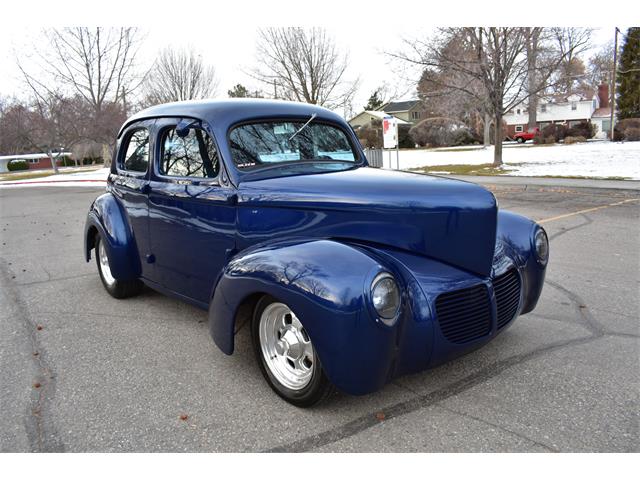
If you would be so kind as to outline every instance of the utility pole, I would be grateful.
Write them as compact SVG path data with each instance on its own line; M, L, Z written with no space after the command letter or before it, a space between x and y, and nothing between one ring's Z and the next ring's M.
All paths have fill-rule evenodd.
M618 39L618 35L619 29L615 27L614 53L613 70L612 74L611 91L611 106L610 129L610 141L614 141L615 110L616 90L616 81L617 59Z

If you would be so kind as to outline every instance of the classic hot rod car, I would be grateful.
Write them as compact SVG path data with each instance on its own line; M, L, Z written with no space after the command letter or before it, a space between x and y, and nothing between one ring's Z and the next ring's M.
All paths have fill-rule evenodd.
M84 247L86 261L94 250L100 277L106 290L116 299L135 295L145 285L208 310L210 332L217 346L227 355L234 351L234 331L245 321L250 322L253 346L264 377L277 394L297 406L311 406L326 397L334 387L352 395L373 392L397 376L433 367L482 346L507 328L517 316L534 309L542 289L548 257L548 241L544 229L525 217L499 210L494 195L476 184L426 175L370 168L354 131L340 116L314 105L261 99L172 103L149 108L128 119L120 131L106 191L92 203L86 221Z

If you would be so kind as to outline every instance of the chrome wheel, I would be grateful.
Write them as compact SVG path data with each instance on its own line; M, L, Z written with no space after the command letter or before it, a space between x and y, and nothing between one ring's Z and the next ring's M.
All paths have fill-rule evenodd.
M277 381L287 388L294 390L300 390L307 386L311 380L315 366L315 354L309 336L295 314L284 303L271 303L265 308L260 317L259 326L259 337L261 350L266 366Z
M103 278L105 282L108 286L113 286L116 281L111 272L109 265L109 261L103 241L99 241L98 255L101 273Z

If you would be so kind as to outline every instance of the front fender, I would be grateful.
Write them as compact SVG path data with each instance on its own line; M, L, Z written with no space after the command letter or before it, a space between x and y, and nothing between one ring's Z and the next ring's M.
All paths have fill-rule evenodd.
M131 280L141 277L141 264L134 238L125 213L115 197L111 193L107 192L94 200L87 215L84 233L84 247L85 261L89 261L91 257L91 251L95 245L96 235L100 235L104 243L109 259L111 271L114 277L119 280Z
M350 394L363 394L380 388L388 378L395 342L395 330L380 324L370 314L365 293L374 277L385 267L362 249L332 240L298 240L254 247L241 253L230 261L223 273L214 292L209 311L210 333L220 349L227 354L233 353L235 315L244 300L256 294L268 294L287 304L297 315L312 340L329 380L340 389Z
M526 217L507 211L500 210L498 216L495 263L499 263L500 259L510 257L521 269L523 284L523 302L521 314L528 313L534 309L541 294L546 272L546 265L541 265L536 259L533 240L536 230L541 228L537 223Z

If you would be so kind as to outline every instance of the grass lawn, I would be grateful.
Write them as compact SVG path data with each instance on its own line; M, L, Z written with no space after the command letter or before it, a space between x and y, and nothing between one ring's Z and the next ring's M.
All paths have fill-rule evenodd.
M20 171L0 174L0 182L7 181L16 181L46 177L54 175L53 170L29 170L25 171ZM101 165L94 168L66 168L59 172L65 174L83 172L92 172L104 167Z
M456 164L451 164L447 165L442 165L428 166L412 169L410 171L426 173L442 173L458 175L476 175L491 176L508 174L512 170L509 167L516 164L511 164L508 166L495 167L491 164L468 165Z

